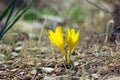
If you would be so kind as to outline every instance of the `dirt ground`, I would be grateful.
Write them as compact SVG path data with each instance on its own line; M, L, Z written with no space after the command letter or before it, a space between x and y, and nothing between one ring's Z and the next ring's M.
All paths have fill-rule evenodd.
M106 33L107 24L111 18L112 17L108 14L98 9L84 1L80 2L80 4L75 1L71 0L70 1L68 7L70 6L70 10L69 11L65 13L63 9L63 6L59 5L58 6L57 11L55 8L55 12L54 12L48 16L48 19L45 26L43 27L44 20L46 20L46 16L45 12L48 10L43 11L44 13L39 13L40 15L39 20L30 22L23 19L24 17L18 21L15 25L3 38L0 42L0 80L120 80L120 46L119 39L114 42L109 41L108 39L106 43L105 41L105 36L109 33ZM65 65L61 52L54 46L51 44L48 38L47 33L49 29L53 29L53 31L58 24L62 26L63 32L64 33L65 33L66 29L71 26L76 29L80 29L81 33L80 34L80 38L75 50L72 56L73 62L74 60L73 66L70 67ZM46 5L53 8L53 7L57 6L55 2L55 6L51 5L52 3L49 2L49 6L47 3ZM88 5L86 6L82 4L83 3ZM75 4L79 5L76 8ZM44 10L40 8L40 11ZM67 0L64 1L67 3ZM54 17L54 13L56 14L57 13ZM64 2L63 0L61 3ZM32 11L34 11L33 8ZM75 7L72 6L74 5Z

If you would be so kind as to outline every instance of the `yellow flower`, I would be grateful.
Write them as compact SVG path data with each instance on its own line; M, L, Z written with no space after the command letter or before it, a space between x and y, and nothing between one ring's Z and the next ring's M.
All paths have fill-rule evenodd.
M66 33L66 37L65 35L68 50L64 48L64 43L65 45L63 36L61 26L57 26L55 30L56 31L49 30L48 33L48 37L53 44L59 49L60 49L63 54L63 57L65 61L66 65L71 66L72 64L71 55L79 39L80 31L79 29L76 33L75 30L76 29L70 29L68 28Z
M66 35L66 42L69 50L72 51L73 51L73 50L77 43L79 39L80 31L79 29L76 33L75 30L76 29L69 29L68 27Z
M57 26L55 32L51 30L48 31L48 36L50 40L55 46L61 50L65 57L66 53L64 47L64 40L62 32L61 26Z

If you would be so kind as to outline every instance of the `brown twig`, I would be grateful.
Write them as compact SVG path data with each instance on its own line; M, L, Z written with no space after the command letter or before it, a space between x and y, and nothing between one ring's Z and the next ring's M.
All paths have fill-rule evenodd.
M88 0L86 0L86 1L99 9L110 14L113 14L111 12L107 10L102 8L96 4Z

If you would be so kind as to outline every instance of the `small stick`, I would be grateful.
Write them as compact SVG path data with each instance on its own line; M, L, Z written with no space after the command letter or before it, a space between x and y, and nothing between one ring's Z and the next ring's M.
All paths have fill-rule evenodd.
M102 8L94 3L88 0L86 0L86 1L99 9L110 14L113 14L111 12L107 10Z

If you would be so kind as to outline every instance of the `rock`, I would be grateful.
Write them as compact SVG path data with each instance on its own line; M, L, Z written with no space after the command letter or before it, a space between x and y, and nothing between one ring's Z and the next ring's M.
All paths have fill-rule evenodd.
M36 74L38 72L36 71L38 70L34 69L29 72L32 74Z
M60 25L64 25L65 23L65 21L62 17L50 15L49 16L47 15L42 15L40 19L42 22L43 24L43 20L44 22L47 18L46 27L47 28L55 29L54 28L56 27L54 26Z
M91 76L97 79L101 78L100 77L100 75L98 74L91 74Z
M15 57L19 55L18 53L14 52L10 53Z
M42 29L42 24L36 21L37 22L33 22L32 20L32 22L21 20L20 20L15 24L14 29L18 30L22 32L31 33L38 31L40 31L41 27Z
M120 80L120 77L117 77L116 76L112 77L105 80Z
M78 66L79 64L79 62L74 62L74 64L73 62L74 66Z
M41 67L41 69L47 73L50 73L55 70L54 68L46 67Z
M22 50L22 46L19 46L15 48L15 51L19 51Z

